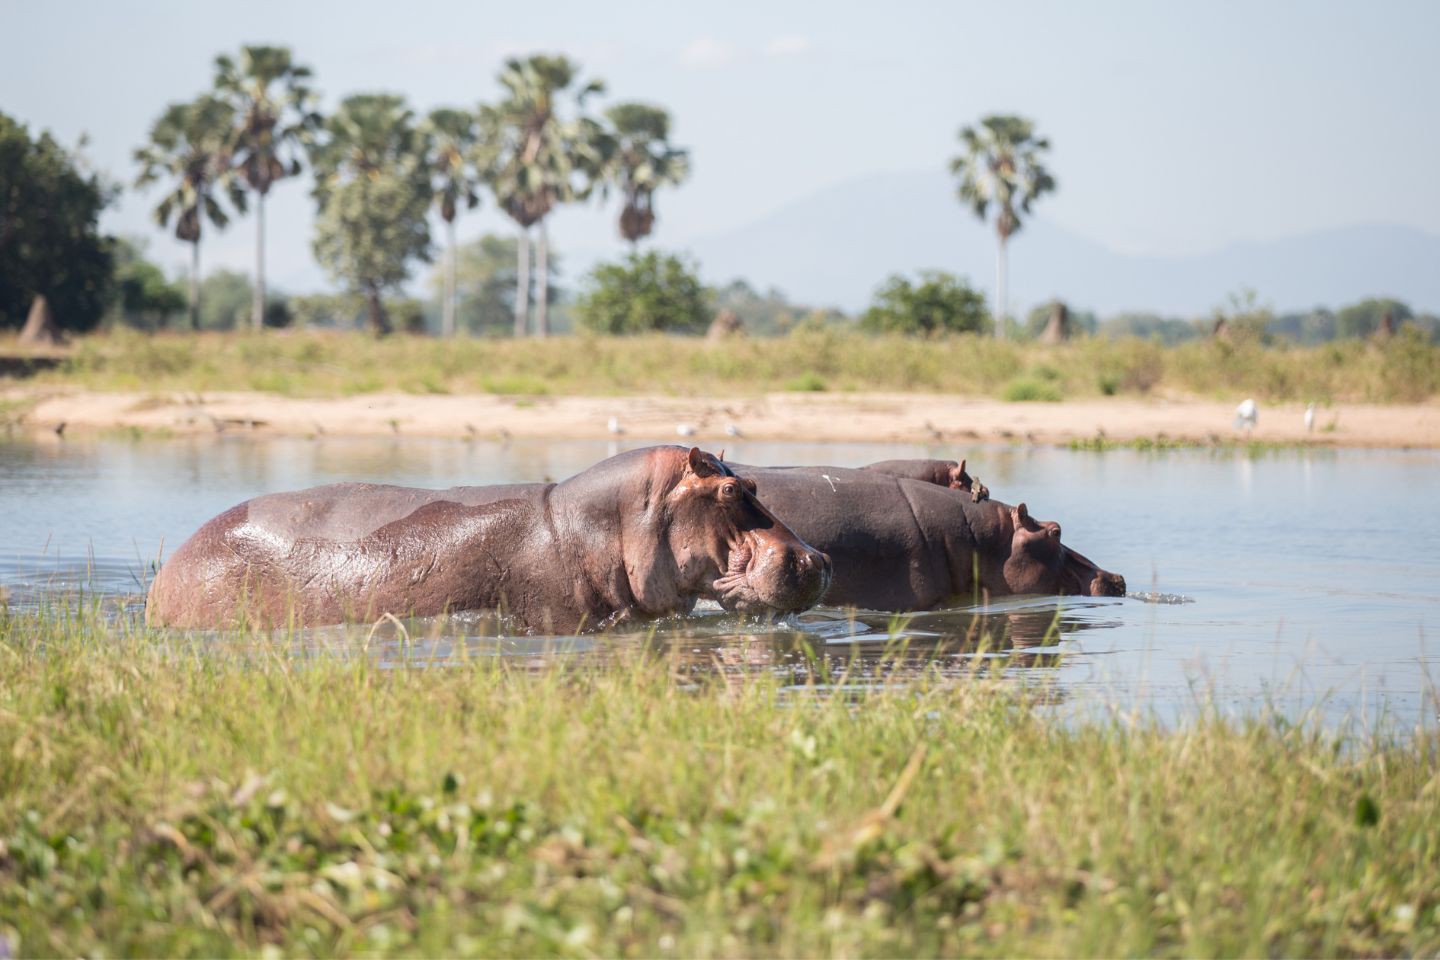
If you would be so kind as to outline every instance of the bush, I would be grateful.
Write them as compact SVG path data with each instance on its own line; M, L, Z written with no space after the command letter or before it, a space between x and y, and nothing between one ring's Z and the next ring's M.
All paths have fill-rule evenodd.
M901 275L892 275L877 291L873 305L863 314L859 322L860 328L871 333L889 332L906 334L979 333L989 330L990 322L983 294L971 288L966 281L948 273L937 271L925 271L920 274L920 283L914 284Z
M642 255L631 253L623 263L600 264L591 272L586 287L575 303L574 313L580 327L597 333L634 334L653 332L699 333L705 331L709 320L705 291L692 266L682 257L650 251Z
M786 386L787 391L800 392L823 392L827 388L824 379L814 372L807 372L789 381Z
M1060 402L1063 398L1059 388L1051 382L1022 376L1010 382L1003 390L1002 399L1012 402Z

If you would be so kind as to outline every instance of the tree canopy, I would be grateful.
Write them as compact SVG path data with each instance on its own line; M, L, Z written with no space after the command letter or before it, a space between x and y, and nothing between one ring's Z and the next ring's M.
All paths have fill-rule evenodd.
M650 332L701 333L708 327L709 313L706 292L692 266L679 256L650 251L643 254L631 253L624 262L601 264L593 270L575 305L575 317L580 326L593 332L613 334L634 334Z
M689 174L689 152L669 144L669 114L661 108L643 103L627 102L611 106L605 114L610 123L605 149L607 179L621 193L622 203L619 227L622 236L633 244L653 231L655 220L654 193L661 186L681 184Z
M333 279L366 299L371 325L376 333L388 333L390 328L381 299L385 291L404 282L409 277L411 260L429 258L430 240L426 217L430 199L425 192L416 190L413 182L392 173L378 173L342 183L331 190L316 224L314 247L316 257Z
M1401 324L1413 316L1411 308L1403 302L1389 298L1369 298L1342 308L1335 315L1335 335L1342 338L1357 338L1371 336L1379 329L1382 318L1388 313L1394 328L1398 329Z
M112 280L112 239L99 233L98 217L111 198L111 190L96 173L88 172L46 132L33 139L24 125L0 112L0 328L21 328L35 296L45 295L59 327L83 332L96 326L109 300Z
M893 275L877 290L873 303L859 319L860 329L870 332L935 335L945 333L977 333L987 331L989 324L985 298L962 279L942 271L922 271L916 283L901 275Z
M422 145L423 137L402 97L384 94L361 94L346 98L325 125L326 141L314 154L315 192L322 206L315 230L314 248L317 259L336 281L365 299L371 326L379 335L390 331L383 298L386 291L408 280L412 260L429 260L431 244L427 216L431 201L431 186Z

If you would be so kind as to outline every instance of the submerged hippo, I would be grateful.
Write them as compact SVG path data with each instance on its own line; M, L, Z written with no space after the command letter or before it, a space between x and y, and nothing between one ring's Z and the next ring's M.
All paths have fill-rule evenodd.
M147 619L154 625L209 627L235 622L317 624L476 609L499 609L533 632L566 632L598 628L629 619L688 612L699 598L711 598L730 610L799 612L819 602L831 579L830 559L802 541L755 498L754 485L743 481L711 454L681 447L654 447L620 454L560 483L535 483L431 490L349 482L254 498L208 521L159 569L147 597Z
M1012 507L994 500L974 501L971 496L934 482L887 474L883 470L828 467L763 468L729 464L740 476L756 482L758 495L804 539L831 556L835 571L826 603L890 611L924 610L953 601L968 601L984 595L1038 594L1124 596L1124 577L1100 569L1085 557L1063 546L1059 524L1032 519L1025 504Z

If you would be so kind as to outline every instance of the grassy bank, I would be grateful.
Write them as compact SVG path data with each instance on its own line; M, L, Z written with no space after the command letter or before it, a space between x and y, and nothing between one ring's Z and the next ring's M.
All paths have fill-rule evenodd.
M547 340L455 340L398 336L380 342L365 335L307 331L255 334L144 334L122 331L80 339L57 368L26 368L25 382L127 390L256 390L289 395L332 396L391 390L419 393L718 395L783 390L942 392L1038 401L1169 391L1214 398L1253 396L1262 400L1413 402L1440 394L1440 349L1407 331L1384 344L1349 340L1319 347L1277 347L1210 341L1168 347L1140 340L1086 340L1048 347L964 336L931 340L811 330L776 339L740 338L715 346L698 339L657 336L630 338L558 337ZM0 354L15 348L0 341Z
M275 648L177 644L70 609L38 617L0 613L0 937L17 954L234 954L273 944L288 954L861 955L1432 954L1440 949L1440 802L1436 735L1351 740L1278 721L1228 722L1203 714L1170 733L1142 720L1063 725L990 681L925 685L843 701L781 691L776 682L676 684L663 657L608 671L506 669L474 661L447 669L380 668L362 658L293 659Z

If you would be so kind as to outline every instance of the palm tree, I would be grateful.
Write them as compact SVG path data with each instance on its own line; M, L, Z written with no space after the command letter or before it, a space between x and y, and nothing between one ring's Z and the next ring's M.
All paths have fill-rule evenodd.
M515 327L517 337L525 334L530 280L529 257L529 228L538 223L537 270L542 279L548 276L548 241L544 219L557 204L587 198L603 171L606 140L599 124L583 112L586 99L604 90L600 81L578 82L579 66L560 55L533 55L525 59L509 59L498 78L506 90L505 99L496 106L481 106L482 164L499 206L520 226ZM538 288L535 331L537 338L547 335L547 285L543 280ZM565 93L573 99L574 115L567 119L558 112L558 100Z
M624 196L619 225L622 236L634 246L652 232L655 219L653 193L659 186L680 184L689 174L688 151L671 146L668 141L670 117L663 109L645 103L620 103L605 111L611 125L612 143L607 173L608 179Z
M236 116L233 139L234 164L249 188L256 194L257 234L256 247L256 277L252 316L253 325L258 331L263 325L265 298L264 252L264 203L274 182L301 172L300 153L321 120L312 107L316 99L308 84L312 74L309 68L295 63L289 48L272 46L243 46L237 61L222 55L216 59L216 92L233 106Z
M189 318L192 329L199 330L200 244L204 220L223 230L229 219L217 196L223 192L236 211L245 212L245 193L230 169L229 138L234 122L234 111L228 103L207 94L190 103L171 104L152 126L148 143L133 153L142 170L134 183L139 189L165 179L172 186L152 213L161 227L168 227L172 214L176 214L175 237L192 245L189 291Z
M1006 248L1009 237L1022 227L1021 213L1028 214L1033 201L1057 187L1056 181L1043 166L1041 154L1049 149L1049 140L1035 136L1033 123L1027 119L1011 115L991 115L982 118L978 127L965 126L958 133L966 151L951 160L951 173L961 178L956 192L961 201L971 206L977 217L985 221L992 203L996 209L996 229L998 237L997 268L996 335L1003 339L1006 311Z
M342 180L385 172L398 172L407 177L424 177L424 135L415 122L415 115L400 95L368 93L348 96L322 127L322 136L313 142L310 158L315 178L314 194L323 203L331 189Z
M434 185L434 201L446 226L447 240L442 335L453 336L456 329L456 299L455 268L456 246L454 222L462 204L471 210L479 204L478 179L471 161L477 138L477 119L475 115L461 110L442 108L431 111L423 126L428 142L429 165Z

